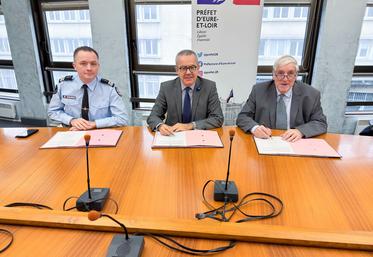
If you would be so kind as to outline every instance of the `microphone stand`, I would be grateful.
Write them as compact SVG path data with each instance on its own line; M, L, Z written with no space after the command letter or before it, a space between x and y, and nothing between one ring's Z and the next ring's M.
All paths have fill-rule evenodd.
M225 182L225 191L229 190L228 189L228 181L230 173L230 166L231 156L231 152L233 137L230 137L230 141L229 154L228 165L227 170L227 174Z
M107 257L140 257L143 250L144 244L144 236L133 235L129 237L127 229L125 225L113 217L107 214L101 213L94 211L90 211L88 214L88 218L93 221L101 217L106 217L110 219L123 228L125 234L124 238L122 234L116 234L113 238L111 242L108 250Z
M89 199L92 199L91 192L90 184L90 180L89 163L89 158L88 151L89 141L86 141L86 148L85 146L86 152L86 164L87 170L86 168L87 174L87 179L88 191Z
M81 195L77 200L76 202L76 206L77 210L82 211L87 211L94 210L101 211L103 208L105 204L109 194L110 189L108 188L91 188L90 185L89 156L88 153L89 144L91 136L89 134L85 134L87 135L84 135L86 151L86 160L87 182L87 188L88 190Z
M229 132L230 136L230 144L229 153L228 166L226 178L225 180L215 180L214 183L214 200L227 203L225 202L237 202L238 200L238 189L234 181L229 181L230 170L231 152L232 143L235 132L236 131L232 130Z

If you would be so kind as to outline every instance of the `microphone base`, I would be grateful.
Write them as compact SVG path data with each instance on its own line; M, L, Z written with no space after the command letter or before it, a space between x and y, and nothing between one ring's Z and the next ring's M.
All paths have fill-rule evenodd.
M227 191L225 188L226 180L215 180L214 183L214 199L215 201L224 202L237 202L238 200L238 189L234 181L228 181Z
M113 238L108 250L107 257L115 257L119 256L124 257L140 257L144 246L144 237L142 236L129 236L129 240L126 240L124 235L122 234L118 234L113 237Z
M101 211L103 208L108 197L110 189L108 188L91 188L90 193L91 191L91 200L89 197L88 190L83 193L77 200L76 203L76 207L78 211L82 211L87 212L92 210Z

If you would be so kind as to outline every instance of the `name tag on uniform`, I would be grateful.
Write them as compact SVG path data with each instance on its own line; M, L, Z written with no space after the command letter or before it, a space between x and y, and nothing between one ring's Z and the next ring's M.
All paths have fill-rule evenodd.
M65 99L76 99L76 96L68 95L63 95L62 97Z

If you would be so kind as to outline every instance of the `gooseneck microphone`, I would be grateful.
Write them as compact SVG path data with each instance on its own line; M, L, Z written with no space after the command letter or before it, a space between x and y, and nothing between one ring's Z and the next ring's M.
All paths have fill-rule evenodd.
M90 182L90 178L89 165L89 161L88 148L91 136L88 134L84 135L84 136L86 152L86 161L87 181L88 191L89 199L92 199L91 193Z
M112 217L109 215L92 210L88 214L88 218L90 221L94 221L102 217L106 217L110 219L122 227L125 233L125 239L128 240L129 238L127 229L125 225Z
M231 153L232 143L235 133L234 129L229 131L230 141L228 163L226 179L224 180L215 180L214 183L214 200L216 201L229 202L237 202L238 200L238 190L236 185L234 181L229 181L230 169Z
M225 190L227 190L229 177L230 173L230 169L231 153L231 149L232 143L235 133L234 129L229 131L230 141L229 156L227 170L227 174L225 184Z
M84 136L86 152L86 160L87 182L87 188L88 190L81 195L77 200L76 202L76 206L77 210L82 211L87 211L94 210L101 211L108 197L109 192L109 188L92 188L91 190L90 183L89 157L88 150L91 137L89 134L84 135Z
M93 210L88 213L88 218L90 221L94 221L102 217L106 217L110 219L123 228L124 234L125 232L125 237L119 234L114 236L108 250L107 257L117 257L119 256L124 257L140 257L143 249L144 243L144 236L136 236L132 235L131 238L128 234L128 231L125 225L113 217L107 214L101 213Z

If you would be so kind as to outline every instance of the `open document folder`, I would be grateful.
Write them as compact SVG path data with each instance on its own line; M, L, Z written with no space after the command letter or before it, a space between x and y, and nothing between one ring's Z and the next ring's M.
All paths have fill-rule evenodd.
M172 135L168 136L161 136L160 132L156 132L153 141L152 148L164 148L185 147L207 147L205 148L214 147L224 147L217 132L216 131L202 130L187 130L189 131L176 132Z
M301 139L293 143L288 142L284 140L279 136L274 136L268 139L262 139L254 137L257 149L259 154L270 155L282 155L305 156L330 157L341 158L341 155L332 148L325 140L321 139L316 139L312 138L306 139Z
M62 131L58 132L43 145L40 147L41 149L50 148L68 148L85 147L84 135L89 134L91 137L89 145L91 147L105 147L116 146L117 143L122 133L122 130L106 129L98 129L100 130L80 131Z

